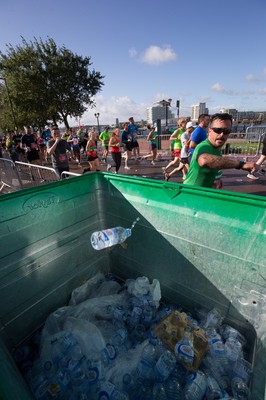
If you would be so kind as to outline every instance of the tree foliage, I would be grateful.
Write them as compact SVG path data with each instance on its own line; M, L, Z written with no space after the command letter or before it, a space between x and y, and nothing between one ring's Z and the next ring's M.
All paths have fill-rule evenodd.
M90 68L92 64L90 57L82 57L63 47L58 47L53 39L49 38L45 41L35 39L28 43L22 36L22 44L15 46L8 44L6 53L0 52L0 75L2 79L0 87L0 104L1 114L0 123L2 128L16 124L19 128L26 124L37 126L44 126L49 120L54 123L63 122L68 129L68 117L80 117L90 107L94 106L94 96L103 86L103 76L97 71Z

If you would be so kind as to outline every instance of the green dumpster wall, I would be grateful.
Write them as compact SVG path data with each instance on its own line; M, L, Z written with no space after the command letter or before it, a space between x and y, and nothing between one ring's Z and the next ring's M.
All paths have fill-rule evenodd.
M6 195L0 196L0 234L1 238L0 261L0 332L1 336L0 357L7 367L0 371L0 393L3 399L8 399L6 393L12 392L12 399L29 399L29 394L8 352L12 350L44 322L49 313L68 302L72 290L98 271L110 271L122 278L142 276L159 279L164 298L188 309L201 305L210 308L216 306L229 321L239 327L249 339L251 348L250 357L254 363L253 399L263 400L265 395L266 345L263 320L256 324L252 318L251 322L236 301L231 302L237 290L244 294L252 289L262 295L266 295L265 272L266 201L261 197L191 187L160 181L111 174L95 173L51 184ZM96 252L90 245L90 235L93 231L118 225L129 227L138 216L140 220L134 229L126 250L118 246L111 251ZM19 398L15 393L19 387ZM14 379L18 383L15 390Z

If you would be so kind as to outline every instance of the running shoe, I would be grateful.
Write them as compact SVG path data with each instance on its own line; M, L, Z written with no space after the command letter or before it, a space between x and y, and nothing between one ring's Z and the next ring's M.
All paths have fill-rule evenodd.
M256 176L250 173L251 174L247 174L247 178L251 179L252 180L257 180L260 178Z
M155 163L154 161L153 161L151 161L151 165L153 165L154 167Z
M169 173L165 173L165 176L164 177L166 181L168 181L170 177Z
M109 172L110 171L112 167L111 164L108 164L107 167L107 172Z
M126 166L125 165L124 169L128 170L132 169L130 167Z

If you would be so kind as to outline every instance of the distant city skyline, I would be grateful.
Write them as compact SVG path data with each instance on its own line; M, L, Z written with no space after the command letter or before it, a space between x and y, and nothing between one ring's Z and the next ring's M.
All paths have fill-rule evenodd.
M104 75L104 89L95 96L96 107L87 111L81 118L81 124L96 125L95 113L100 113L101 124L115 123L116 118L122 121L132 116L137 120L146 119L146 109L164 99L173 99L172 104L180 101L179 115L190 115L192 105L202 102L208 104L209 112L213 113L225 108L244 110L262 111L266 109L266 54L264 50L266 33L265 17L266 11L266 0L233 0L224 0L222 4L209 0L205 0L204 4L196 0L184 1L169 0L166 4L162 2L153 3L137 0L133 3L110 0L100 0L91 3L86 0L64 1L9 0L1 3L0 50L5 53L7 43L15 47L22 42L21 36L27 40L53 38L58 46L64 46L80 56L91 56L92 68ZM69 122L75 124L75 118Z

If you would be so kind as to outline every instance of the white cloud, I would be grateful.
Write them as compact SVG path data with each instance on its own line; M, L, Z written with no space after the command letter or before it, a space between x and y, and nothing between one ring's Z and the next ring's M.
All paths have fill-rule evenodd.
M252 74L248 74L245 78L247 81L253 82L257 82L260 80Z
M211 86L211 89L216 92L223 93L225 92L225 88L219 83L218 82L214 84Z
M149 47L142 53L141 58L141 62L144 63L152 65L160 65L160 64L173 61L177 58L176 54L171 47L171 46L168 45L162 48L158 46L153 45Z
M218 83L216 83L211 86L211 90L212 90L218 93L222 93L228 95L236 95L237 93L231 90L229 90L225 88L224 87L224 86L217 82Z
M260 94L265 95L266 95L266 88L261 88L259 91Z
M119 121L120 122L128 121L129 116L133 116L135 120L146 119L146 108L151 105L142 103L138 104L131 99L127 96L115 97L106 98L102 95L97 95L95 98L96 106L92 109L88 109L83 115L80 121L81 125L96 125L97 122L94 114L100 112L99 121L100 125L115 124L117 117ZM70 120L70 125L77 125L77 121L74 119Z
M136 49L134 48L130 48L128 51L131 58L132 58L136 57L138 53Z

